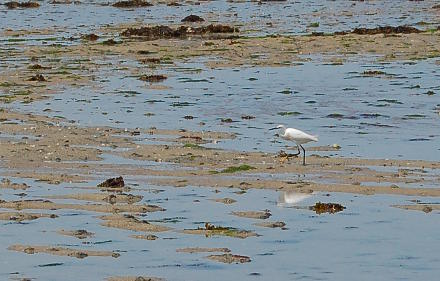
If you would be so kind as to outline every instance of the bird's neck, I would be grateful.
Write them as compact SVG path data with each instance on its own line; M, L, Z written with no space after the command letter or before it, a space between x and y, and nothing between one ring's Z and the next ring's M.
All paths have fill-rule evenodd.
M285 135L286 133L286 127L282 126L284 127L281 127L282 131L282 135Z

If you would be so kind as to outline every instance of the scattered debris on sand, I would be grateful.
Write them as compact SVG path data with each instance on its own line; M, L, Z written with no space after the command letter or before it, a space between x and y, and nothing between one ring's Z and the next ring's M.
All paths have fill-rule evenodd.
M246 256L230 254L224 254L220 255L212 255L205 257L211 260L229 264L234 263L238 264L241 263L246 263L251 261L250 257Z
M309 209L315 211L317 214L328 213L332 214L335 213L342 211L346 208L340 204L336 203L325 203L317 202L314 206L310 206Z
M105 251L78 250L69 248L58 247L46 246L42 246L20 245L19 244L8 247L8 250L10 250L27 253L28 254L44 253L49 254L60 256L66 256L73 257L81 259L90 256L112 257L116 258L120 256L120 254L115 252Z

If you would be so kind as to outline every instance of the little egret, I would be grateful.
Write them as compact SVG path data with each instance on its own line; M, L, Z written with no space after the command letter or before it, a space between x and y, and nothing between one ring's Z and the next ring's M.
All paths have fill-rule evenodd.
M310 135L300 130L293 128L287 128L283 125L279 125L276 127L269 130L282 129L283 133L279 136L282 138L286 140L292 141L296 143L298 150L298 156L300 153L299 146L303 151L303 165L305 165L305 159L306 155L304 147L301 145L312 141L318 141L318 137Z

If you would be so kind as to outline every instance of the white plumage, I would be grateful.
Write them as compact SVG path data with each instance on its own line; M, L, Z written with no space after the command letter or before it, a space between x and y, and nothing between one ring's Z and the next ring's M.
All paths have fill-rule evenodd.
M300 130L293 128L287 128L283 125L279 125L276 127L271 129L271 130L276 129L282 129L283 131L280 137L286 140L292 141L296 143L298 150L298 156L300 153L299 146L303 151L303 165L305 165L305 148L301 145L309 142L312 141L318 142L318 138L315 136L306 133Z

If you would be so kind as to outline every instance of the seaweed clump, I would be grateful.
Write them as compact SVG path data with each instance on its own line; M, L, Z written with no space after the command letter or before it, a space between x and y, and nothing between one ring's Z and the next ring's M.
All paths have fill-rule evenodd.
M199 16L191 14L191 15L188 16L182 19L181 22L202 22L205 20Z
M336 203L325 203L317 202L314 206L310 206L309 208L317 213L317 214L328 213L332 214L335 213L342 211L346 208L340 204Z
M245 230L236 229L231 227L228 227L216 226L206 222L204 227L199 227L196 229L187 229L183 230L183 233L192 234L202 234L208 237L216 235L223 236L238 238L242 239L254 236L258 236L259 235L254 232Z
M161 25L157 26L149 26L137 28L129 28L125 30L121 33L121 36L128 37L137 36L142 37L148 40L155 40L163 38L167 39L172 38L184 38L191 35L201 35L209 33L230 33L239 32L238 28L226 25L216 24L218 25L211 24L211 25L200 27L195 27L181 26L176 28L172 28L168 26Z
M36 8L40 7L40 5L39 3L30 1L26 2L20 2L12 1L4 4L8 9L23 8Z
M45 77L41 74L37 74L33 76L28 80L30 81L34 81L43 82L47 81Z
M168 78L167 77L167 76L160 74L158 75L144 75L140 76L139 80L143 81L152 82L160 82Z
M125 187L125 183L121 175L120 177L114 178L110 178L99 184L98 183L98 187L111 188Z
M81 36L81 39L91 41L95 41L99 39L99 36L93 33L89 34L88 34Z
M373 35L382 34L386 35L401 34L420 33L425 31L410 26L404 25L401 26L380 26L373 28L356 28L352 30L346 31L338 31L331 34L327 34L323 32L312 32L310 36L317 36L338 35L345 35L349 34L366 35Z
M393 34L397 34L401 33L404 34L417 33L421 33L422 31L414 27L404 25L402 26L381 26L374 28L355 28L355 29L351 31L346 31L336 32L333 34L338 35L354 34L363 35L367 35L388 34L386 35Z
M377 70L367 70L363 72L363 75L368 76L384 75L386 74L385 72Z
M121 8L125 8L142 7L149 7L154 5L144 0L129 0L127 1L119 1L111 5L114 7Z

